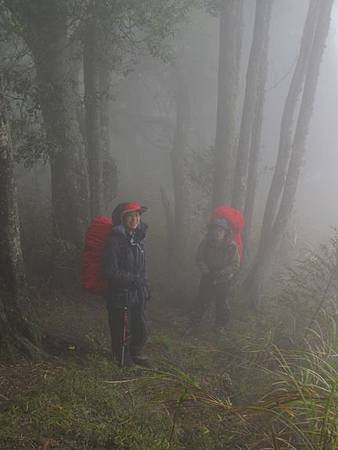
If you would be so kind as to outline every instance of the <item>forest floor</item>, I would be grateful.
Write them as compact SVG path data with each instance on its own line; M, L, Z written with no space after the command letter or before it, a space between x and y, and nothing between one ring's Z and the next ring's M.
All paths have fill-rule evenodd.
M0 450L87 450L91 449L144 450L221 450L277 448L271 445L274 436L262 430L268 423L264 414L247 415L245 408L262 397L270 381L269 369L276 364L270 359L271 337L256 320L253 329L263 331L253 336L251 320L232 319L224 335L214 334L211 317L207 317L202 327L193 333L187 328L188 316L184 309L167 305L153 299L147 310L149 337L145 350L153 365L153 369L120 369L111 360L107 315L104 302L75 293L41 292L35 296L35 312L44 332L43 347L49 356L45 360L33 362L21 359L11 364L0 364Z
M209 386L218 387L224 397L231 392L231 380L226 371L227 358L224 346L227 337L221 336L223 346L219 347L219 338L213 332L211 322L207 320L197 334L187 332L188 318L181 310L167 307L154 301L150 305L148 313L149 339L144 352L151 358L154 369L146 370L138 367L134 369L119 369L111 360L106 308L102 301L74 294L40 292L35 301L35 311L44 333L43 346L50 357L43 361L32 362L22 359L13 364L0 364L0 450L43 449L185 449L212 448L207 425L201 418L193 418L182 413L180 419L173 404L181 394L182 386L179 380L186 373L202 381ZM166 373L173 374L175 389L169 392L162 379Z

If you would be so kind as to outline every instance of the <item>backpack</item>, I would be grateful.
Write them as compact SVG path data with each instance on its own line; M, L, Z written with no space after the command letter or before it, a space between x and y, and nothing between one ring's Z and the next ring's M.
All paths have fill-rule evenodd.
M80 276L81 282L81 286L86 290L95 295L104 296L108 290L108 283L103 274L102 268L104 247L112 230L112 219L105 216L96 216L91 222L86 232L84 249L81 258L81 272Z
M233 235L233 239L237 245L241 260L243 256L243 241L241 235L241 233L244 227L245 221L242 213L238 210L234 208L230 207L226 205L222 205L214 209L212 213L212 218L222 218L226 219L229 223L231 227Z

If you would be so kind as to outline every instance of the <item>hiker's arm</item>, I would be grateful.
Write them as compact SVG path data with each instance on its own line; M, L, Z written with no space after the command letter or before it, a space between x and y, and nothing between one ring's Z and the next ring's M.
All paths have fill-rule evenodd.
M103 267L105 276L115 284L123 288L127 288L138 283L139 277L127 271L121 269L119 263L119 248L118 243L113 240L111 240L104 250L104 262Z
M229 253L229 257L227 266L225 267L224 272L228 277L232 277L234 275L239 271L240 265L240 257L238 248L236 244L237 243L232 242L228 249Z
M148 301L150 300L152 295L151 292L151 288L149 280L146 269L145 268L144 277L143 279L144 283L145 295L146 301Z
M196 262L197 266L201 273L201 274L205 274L209 273L209 269L206 264L205 261L205 254L206 240L203 240L200 244L197 251L196 258Z
M227 259L225 267L214 274L214 278L213 283L216 285L226 283L228 283L238 271L240 267L240 257L237 245L233 242L227 249Z
M142 290L143 296L145 300L145 301L149 301L151 298L151 289L149 280L146 268L146 260L144 260L144 264L142 268L141 281L140 285L139 286Z

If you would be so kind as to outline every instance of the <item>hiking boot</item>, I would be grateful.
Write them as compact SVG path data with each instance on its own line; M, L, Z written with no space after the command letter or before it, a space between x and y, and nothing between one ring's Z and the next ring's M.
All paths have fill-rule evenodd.
M148 357L144 356L136 355L138 356L132 356L132 359L135 364L143 367L150 368L151 368L151 365Z

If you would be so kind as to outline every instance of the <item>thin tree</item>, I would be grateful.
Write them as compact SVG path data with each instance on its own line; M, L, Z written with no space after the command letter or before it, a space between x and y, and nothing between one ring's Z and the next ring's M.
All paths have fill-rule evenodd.
M285 182L289 162L293 136L294 120L299 99L303 85L308 61L312 46L315 31L316 19L320 5L318 0L310 0L307 16L302 36L299 54L294 72L292 77L281 120L278 155L272 180L266 204L261 232L260 247L262 252L266 237L271 231L279 204Z
M245 245L244 246L246 255L249 256L251 247L250 243L250 239L255 203L258 178L258 169L261 146L261 137L262 131L266 84L268 69L268 57L269 39L267 35L263 45L260 65L257 83L256 100L256 107L254 115L254 120L252 128L250 144L249 163L247 185L247 192L245 200L244 217L245 217L244 240Z
M273 257L280 243L287 228L288 223L294 204L300 175L306 149L306 140L312 115L322 58L324 53L326 41L329 29L331 13L334 0L318 1L317 8L310 9L309 13L314 13L313 29L306 30L310 33L311 43L311 50L308 59L304 61L306 68L304 85L295 130L289 151L291 155L285 180L283 192L279 208L271 231L267 236L263 236L264 242L260 247L260 252L257 258L256 264L251 275L250 286L251 297L254 302L259 303L266 278L273 261ZM307 40L303 38L303 44ZM310 8L314 6L310 4Z
M117 186L117 175L116 164L112 156L109 125L112 71L120 72L133 70L138 53L145 52L157 57L163 54L162 44L164 39L171 34L176 24L185 17L194 0L179 0L169 3L164 0L149 0L142 2L135 0L127 0L123 2L117 2L90 0L82 20L82 36L84 59L85 108L86 126L85 130L91 198L91 214L95 215L102 212L115 194ZM133 156L137 158L137 150ZM152 11L151 18L148 11Z
M251 236L253 219L255 208L256 194L258 182L258 170L261 147L261 139L263 120L264 98L264 94L259 87L260 95L257 104L256 113L252 133L249 160L249 164L247 184L247 193L245 201L244 215L245 219L244 238L244 246L246 258L246 264L248 261L252 253Z
M218 83L217 108L217 116L214 161L213 200L213 207L225 203L230 203L231 199L231 193L233 169L234 165L234 149L236 141L236 120L238 97L238 91L240 68L240 61L242 37L242 12L243 4L242 0L231 0L222 3L219 20L219 48Z
M184 260L186 245L186 224L188 213L188 205L186 187L186 181L185 158L188 141L188 135L191 122L191 118L190 103L188 87L182 68L175 65L175 91L174 98L176 121L175 129L171 153L171 158L174 200L174 228L172 245L174 246L173 257L173 261L171 261L171 268L174 273L180 274Z
M250 149L256 110L258 85L259 83L261 64L266 64L266 52L265 48L268 37L270 21L273 3L273 0L257 0L256 5L255 22L254 27L253 38L246 77L246 85L239 139L235 172L232 195L232 205L238 209L244 210L247 187L247 180L248 174Z

